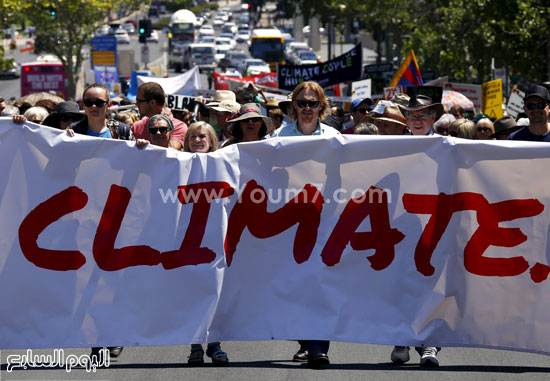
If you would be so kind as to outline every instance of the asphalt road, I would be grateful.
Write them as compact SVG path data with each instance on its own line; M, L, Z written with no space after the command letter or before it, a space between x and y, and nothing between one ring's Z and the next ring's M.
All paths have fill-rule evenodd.
M294 363L290 360L297 349L297 343L285 341L263 342L223 342L222 347L228 354L231 363L226 367L214 367L207 357L205 366L198 368L188 367L186 363L190 345L154 347L126 347L119 358L112 361L108 368L97 369L95 373L80 369L73 369L69 373L63 368L41 368L17 369L7 373L7 356L14 354L25 354L24 350L13 351L1 350L0 380L199 380L368 380L534 380L546 381L550 379L550 357L537 354L477 348L443 348L439 355L440 364L439 368L422 368L418 366L419 356L411 350L411 362L401 366L394 366L389 359L392 347L386 346L333 342L329 354L331 365L328 369L311 370L304 364ZM65 354L88 355L89 349L64 349ZM34 350L33 354L52 354L54 350Z

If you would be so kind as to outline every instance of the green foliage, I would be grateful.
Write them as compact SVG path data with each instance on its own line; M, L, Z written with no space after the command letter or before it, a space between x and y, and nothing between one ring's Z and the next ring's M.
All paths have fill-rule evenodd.
M69 96L75 96L76 83L83 61L83 48L89 41L95 29L107 21L110 14L115 13L124 5L127 10L139 9L140 2L136 0L25 0L20 11L29 22L36 27L36 35L42 46L43 52L54 54L62 62L69 81ZM50 12L55 8L55 16Z
M520 73L523 78L532 82L540 82L550 79L550 2L538 0L431 0L406 1L402 0L337 0L321 1L313 0L300 0L292 2L288 1L281 2L292 9L290 14L300 10L306 21L314 14L320 15L325 22L330 15L341 21L341 15L361 22L372 35L378 27L383 32L387 61L391 61L395 55L400 63L410 48L414 50L421 70L434 70L455 80L480 83L491 78L491 59L494 58L496 67L508 67L511 73Z
M164 18L160 18L155 22L152 24L153 29L160 30L168 26L170 22L170 17L162 17Z

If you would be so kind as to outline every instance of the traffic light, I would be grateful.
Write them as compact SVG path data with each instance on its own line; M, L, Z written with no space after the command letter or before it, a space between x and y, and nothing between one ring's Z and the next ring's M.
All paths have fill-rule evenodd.
M139 20L139 29L138 27L139 35L139 42L142 43L146 42L146 38L151 36L152 27L151 20L149 19L141 19L143 20Z
M56 16L56 8L53 6L49 6L48 9L49 14L52 16Z

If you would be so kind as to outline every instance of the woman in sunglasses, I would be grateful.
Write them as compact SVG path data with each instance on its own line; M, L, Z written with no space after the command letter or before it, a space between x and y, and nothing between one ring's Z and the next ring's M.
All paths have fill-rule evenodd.
M318 135L331 137L341 134L336 129L320 122L327 115L330 110L327 98L321 86L315 82L310 81L300 83L295 89L292 94L292 104L288 108L289 116L295 121L276 130L271 136L278 137ZM299 340L300 347L293 357L293 361L298 362L307 362L310 368L320 368L330 365L328 354L330 341L312 340Z
M45 119L43 123L44 125L60 129L65 130L72 124L82 120L85 116L85 114L80 112L79 107L77 103L72 101L66 101L64 102L60 102L53 113L52 113Z
M227 129L232 137L225 142L222 147L237 143L256 141L260 140L274 131L274 124L272 119L263 115L259 106L255 103L246 103L241 106L239 111L230 117L227 121Z
M329 106L327 98L321 86L315 82L310 81L300 83L295 89L292 94L292 103L288 110L289 116L295 121L274 131L273 136L296 136L315 135L334 136L340 134L336 129L320 122L327 114L329 110Z
M126 140L135 140L130 128L130 126L115 120L108 118L108 108L110 101L109 94L109 90L102 84L95 83L90 85L84 90L82 102L84 106L85 116L81 121L70 125L67 131L71 136L74 132L85 135L104 138L110 138Z

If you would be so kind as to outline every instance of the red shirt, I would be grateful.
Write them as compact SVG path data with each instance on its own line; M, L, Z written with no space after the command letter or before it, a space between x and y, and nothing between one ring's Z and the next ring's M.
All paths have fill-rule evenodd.
M184 146L185 137L187 130L187 125L183 122L177 119L170 117L170 118L174 124L174 130L170 138L171 140L175 140L181 143L182 147ZM149 134L146 127L147 122L150 117L146 117L132 124L132 130L136 139L143 139L150 140Z

